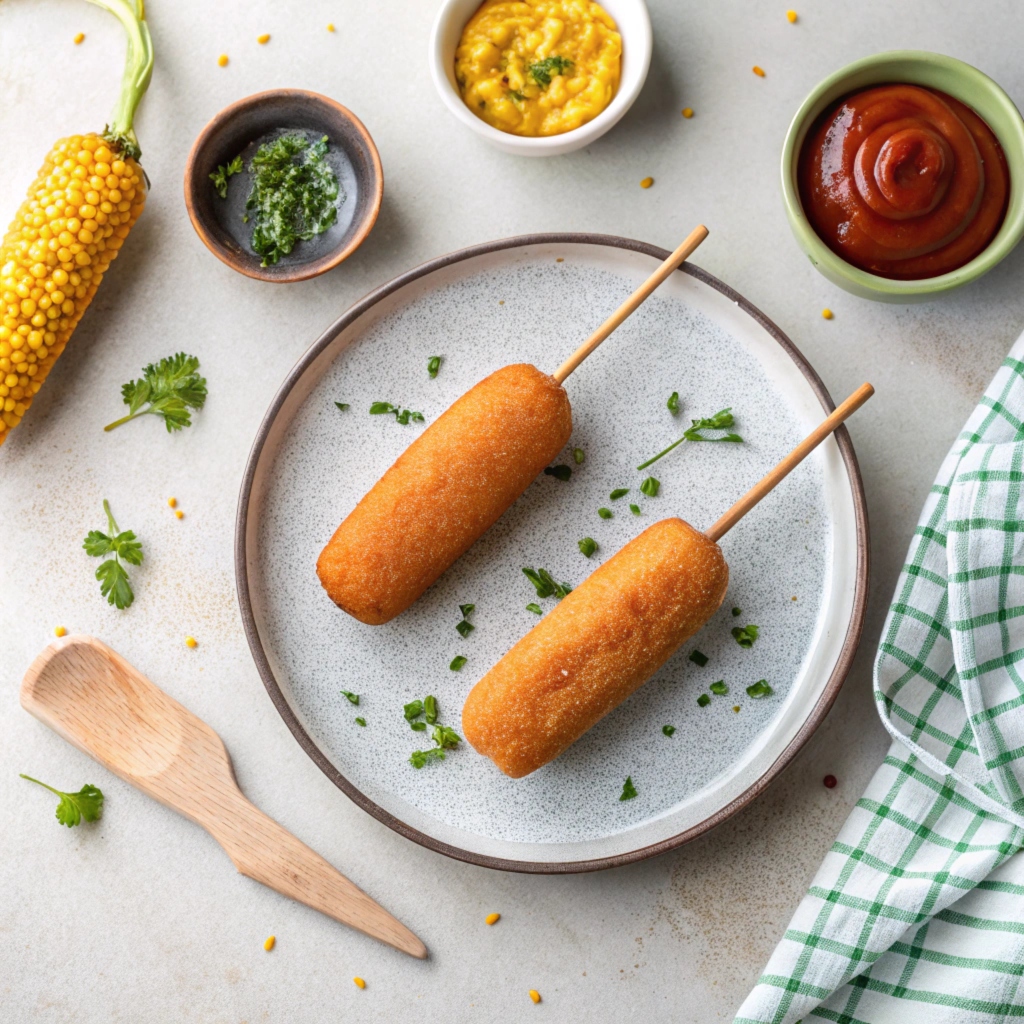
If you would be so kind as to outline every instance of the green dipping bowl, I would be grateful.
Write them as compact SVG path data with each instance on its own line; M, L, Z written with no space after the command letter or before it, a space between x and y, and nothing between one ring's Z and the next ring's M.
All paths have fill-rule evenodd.
M787 216L796 240L816 268L833 283L856 296L880 301L904 303L931 299L981 277L1005 258L1024 237L1024 120L1009 96L990 78L972 66L953 58L925 51L899 50L877 54L848 64L822 81L805 99L790 124L783 147L781 167L783 195ZM978 256L956 270L933 278L914 280L892 280L859 269L839 257L819 237L805 215L800 198L797 177L798 159L809 129L827 108L848 94L881 84L911 84L941 90L969 106L987 123L1003 148L1009 170L1010 192L1006 216L996 236Z

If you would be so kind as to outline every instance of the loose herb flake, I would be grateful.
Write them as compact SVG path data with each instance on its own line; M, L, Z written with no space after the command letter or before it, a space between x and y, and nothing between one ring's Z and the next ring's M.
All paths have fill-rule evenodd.
M656 497L660 489L660 481L653 477L649 476L640 484L640 491L649 497Z
M699 707L705 707L710 704L711 698L707 693L702 693L697 699L697 703Z
M442 356L433 356L429 358L427 368L429 377L433 379L437 377L442 360Z
M464 619L468 619L470 615L475 611L475 604L461 604L459 607Z
M347 411L350 407L349 403L344 403L336 401L334 403L340 411Z
M539 61L533 62L527 66L526 71L539 86L546 87L550 85L552 76L561 75L573 67L574 61L558 56L549 56Z
M598 548L597 544L591 537L584 537L578 541L578 545L580 552L589 558L595 553Z
M673 392L670 396L666 404L668 409L672 415L678 415L680 408L679 392Z
M672 736L676 730L676 727L669 725L663 725L662 730L663 734L668 737Z
M554 477L561 481L566 482L571 478L572 470L568 465L561 464L551 467L546 467L543 472L547 475Z
M426 724L431 725L436 723L438 715L438 705L436 697L429 695L423 699Z
M422 413L406 409L400 409L388 402L379 401L371 404L369 412L373 415L394 414L398 424L407 425L410 421L417 422L424 422L425 420Z
M600 518L607 520L613 518L613 512L609 509L605 507L600 507L597 511Z
M708 664L709 658L696 648L689 656L688 660L689 660L702 668Z
M532 612L538 615L543 615L543 609L537 604L531 602L525 606L527 610Z
M426 722L422 721L415 721L409 723L412 730L418 732L425 732L427 728Z
M355 723L361 727L366 727L367 724L365 718L361 717L355 717Z
M422 700L418 699L404 705L404 716L407 721L411 722L424 713L424 705Z
M359 705L360 701L359 695L346 690L340 690L341 694L346 697L349 702L354 705Z
M742 443L742 437L730 431L723 436L715 437L709 437L700 432L705 430L726 431L734 425L734 418L730 408L726 408L709 417L691 421L692 426L684 432L684 439L695 442L721 442Z
M241 153L225 165L219 165L216 171L208 175L221 199L227 199L228 185L228 178L243 171L243 161Z
M631 776L627 776L619 800L620 802L632 799L638 795L631 778Z
M758 638L759 634L759 627L755 625L748 625L744 627L733 627L731 631L733 637L741 648L750 649Z
M758 699L770 696L775 692L769 684L763 679L746 688L747 695L753 698Z
M460 671L467 662L467 657L458 654L451 662L449 667L451 671Z
M468 636L475 628L472 624L465 620L458 622L455 628L464 639L468 637Z
M630 504L629 507L631 512L636 516L641 515L641 510L639 506L635 504Z
M629 493L630 488L616 488L609 495L610 500L617 500Z
M584 463L586 457L583 449L577 447L573 449L573 459L576 464L580 465Z
M730 689L722 679L711 684L709 688L713 694L720 695L727 695Z
M741 608L737 607L732 607L731 613L733 617L739 617L742 613Z
M410 756L409 761L412 766L417 769L421 769L432 759L441 760L445 760L445 755L442 749L438 748L434 748L424 751L414 751Z
M522 571L534 586L539 598L554 596L560 600L569 594L572 589L567 583L557 583L548 570L541 568L537 570L524 567Z

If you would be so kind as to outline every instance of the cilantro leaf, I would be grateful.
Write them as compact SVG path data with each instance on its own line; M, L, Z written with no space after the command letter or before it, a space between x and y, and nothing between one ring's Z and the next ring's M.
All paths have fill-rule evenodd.
M632 781L631 776L627 776L623 788L622 793L619 798L620 802L635 798L638 794Z
M112 515L108 501L104 499L103 505L108 521L109 535L96 531L89 531L83 543L83 548L89 556L100 557L110 554L114 556L101 562L95 573L96 578L100 583L101 594L111 605L123 610L132 604L134 596L127 571L121 563L122 559L130 565L140 565L143 559L142 546L132 531L119 531Z
M419 769L423 768L431 759L441 760L445 759L444 751L440 748L434 748L424 751L414 751L409 758L410 763L414 768Z
M48 790L60 798L55 814L59 823L71 827L77 826L83 820L90 822L98 820L101 816L104 798L100 789L87 783L78 793L68 793L60 791L25 774L19 776Z
M104 430L108 432L140 415L153 414L163 417L168 433L191 425L191 410L201 410L207 398L207 381L198 373L199 361L197 357L180 352L144 367L142 377L122 385L122 399L129 408L129 414L107 425Z

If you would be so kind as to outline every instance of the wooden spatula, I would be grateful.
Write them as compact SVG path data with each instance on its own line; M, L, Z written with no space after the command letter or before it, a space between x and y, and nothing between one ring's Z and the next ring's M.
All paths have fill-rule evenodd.
M227 852L239 872L413 957L425 958L428 952L422 941L327 862L248 801L239 790L225 745L212 729L143 676L115 652L93 637L75 636L59 640L47 647L30 666L19 691L22 707L126 781L205 828Z

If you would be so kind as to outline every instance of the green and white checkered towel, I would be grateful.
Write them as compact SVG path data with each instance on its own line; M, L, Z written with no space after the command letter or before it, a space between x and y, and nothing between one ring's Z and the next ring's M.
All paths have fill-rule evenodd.
M882 721L895 739L886 758L844 826L756 986L739 1011L735 1024L829 1021L839 1024L991 1024L1024 1018L1024 856L1013 856L1024 848L1024 336L1015 345L944 462L920 518L883 633L875 667L875 695Z

